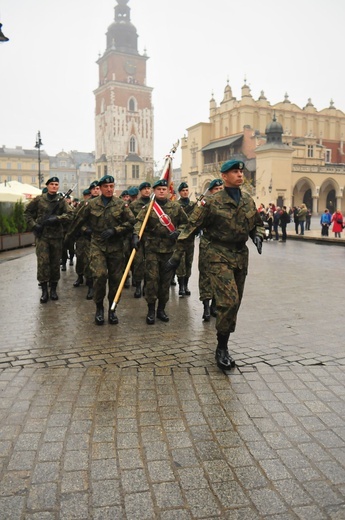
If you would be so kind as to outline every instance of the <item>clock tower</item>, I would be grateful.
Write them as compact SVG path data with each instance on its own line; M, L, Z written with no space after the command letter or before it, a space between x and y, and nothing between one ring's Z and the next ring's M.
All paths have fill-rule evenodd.
M146 85L146 64L148 56L139 54L137 44L138 37L136 29L130 20L130 9L127 4L129 0L117 0L114 22L109 26L106 35L106 49L103 55L99 57L97 63L99 67L99 87L94 91L95 97L96 169L98 178L106 174L113 175L115 179L117 193L131 186L137 186L142 182L153 175L153 121L152 88Z

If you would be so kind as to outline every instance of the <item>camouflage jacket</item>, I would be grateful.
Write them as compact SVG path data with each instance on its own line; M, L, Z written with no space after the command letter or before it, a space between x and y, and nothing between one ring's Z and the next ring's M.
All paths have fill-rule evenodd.
M133 214L129 208L128 204L121 199L114 196L107 205L104 205L101 195L85 202L78 212L76 218L69 231L68 235L73 235L84 226L89 227L92 231L91 243L95 243L100 249L113 251L123 249L123 243L124 237L127 233L132 231L135 220ZM114 229L115 235L106 241L101 238L101 233L107 229Z
M169 253L174 250L176 239L171 239L169 229L162 224L154 210L152 209L146 225L143 237L145 243L146 251L149 251L163 253ZM170 217L172 223L177 231L181 231L188 221L187 216L179 203L168 200L161 207L164 213ZM134 233L139 234L143 222L148 208L148 205L141 210L137 216L137 221L134 228Z
M64 227L73 220L74 211L65 199L59 199L59 195L54 196L52 199L48 198L48 194L46 193L36 197L36 198L29 202L25 209L24 214L29 231L33 229L35 225L44 225L44 221L51 215L54 215L58 217L58 224L53 226L44 226L41 234L42 238L56 238L61 239L64 235Z
M197 229L203 228L204 238L214 247L222 250L222 252L231 251L238 251L245 248L245 243L249 237L260 236L263 240L265 232L262 221L258 212L253 198L245 192L241 190L241 197L238 204L231 198L225 190L222 190L203 200L199 207L198 205L189 217L189 223L179 237L178 242L178 248L183 249L183 242Z
M135 217L136 217L144 206L148 204L149 200L148 202L147 199L138 198L130 204L130 208Z

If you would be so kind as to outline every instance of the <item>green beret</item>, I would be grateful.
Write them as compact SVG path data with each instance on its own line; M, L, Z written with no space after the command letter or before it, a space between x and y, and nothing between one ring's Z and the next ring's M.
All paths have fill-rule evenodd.
M137 196L139 193L139 189L136 187L132 187L128 189L128 195L132 197Z
M164 179L160 179L158 180L153 184L153 188L160 187L160 186L165 187L169 186L168 185L167 181Z
M48 191L47 187L46 187L42 189L42 194L49 192Z
M243 161L235 160L231 160L224 162L220 169L221 173L224 173L231 170L236 169L242 170L244 169L244 165Z
M51 183L55 183L55 182L59 183L59 178L55 176L47 180L46 185L46 186Z
M88 189L90 190L94 188L99 186L98 181L96 180L94 181L90 184L90 185Z
M110 175L104 175L98 182L98 186L100 186L104 184L113 183L115 182L114 177Z
M146 182L142 182L139 186L139 191L140 191L145 188L151 188L151 184L149 182L145 181Z
M91 193L90 189L85 189L83 192L84 197L85 196L88 195L92 194Z
M216 187L222 186L223 185L223 181L220 179L216 179L212 180L209 186L209 190L211 190Z
M120 197L127 196L129 195L128 190L124 190L124 192L123 190L121 194Z
M186 182L182 182L179 186L178 188L178 192L179 192L184 189L187 188L188 188L188 184Z

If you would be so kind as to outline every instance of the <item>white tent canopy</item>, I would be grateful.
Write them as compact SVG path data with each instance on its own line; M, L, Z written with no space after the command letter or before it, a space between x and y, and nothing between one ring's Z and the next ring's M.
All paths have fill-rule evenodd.
M9 186L4 183L0 183L0 202L13 202L15 203L19 201L24 202L26 199L25 195L21 192L20 192Z
M7 181L4 183L0 183L0 194L10 194L21 195L21 199L25 200L33 198L36 196L41 194L42 192L40 189L30 185L22 183L18 181Z

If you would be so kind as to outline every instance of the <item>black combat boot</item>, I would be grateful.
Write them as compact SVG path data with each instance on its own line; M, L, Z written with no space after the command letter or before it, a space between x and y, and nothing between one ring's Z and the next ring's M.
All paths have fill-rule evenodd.
M189 290L188 285L189 277L185 277L184 279L185 285L185 292L186 296L190 296L191 295L191 291Z
M210 311L209 300L207 299L205 300L203 300L204 311L203 314L202 319L206 322L210 321Z
M66 263L62 263L61 265L61 269L62 271L66 271Z
M168 322L169 321L169 317L167 315L165 311L165 304L158 302L158 306L156 315L158 319L164 322Z
M230 334L221 334L217 331L217 338L218 342L216 350L215 357L217 364L218 368L225 370L229 370L235 367L235 363L234 359L230 356L227 345Z
M69 260L69 266L73 266L74 265L73 261L74 255L70 255Z
M88 290L86 298L88 300L92 300L93 298L93 280L91 279L87 279L86 282L87 287L88 285Z
M218 312L217 310L215 298L213 298L211 302L210 311L211 316L216 317L217 317Z
M95 323L98 325L103 325L104 323L104 310L103 303L97 303L96 306Z
M135 290L134 294L134 298L141 298L142 294L141 287L141 281L137 282L135 284L136 289Z
M41 285L42 293L40 300L40 303L47 303L49 297L48 294L48 283L46 282L41 282L40 287Z
M118 324L119 321L117 316L115 310L114 311L110 308L108 312L108 320L109 324L115 325Z
M84 275L78 275L78 278L77 279L73 284L74 287L78 287L83 284L84 281L83 276Z
M185 281L184 277L178 277L179 291L179 296L185 296L186 292L185 291Z
M148 311L146 319L146 323L149 324L154 324L155 322L155 303L150 303L152 304L148 304Z
M172 276L170 285L172 286L176 286L175 274L175 272L173 276Z
M50 299L55 301L59 299L56 291L57 287L57 282L51 282Z

